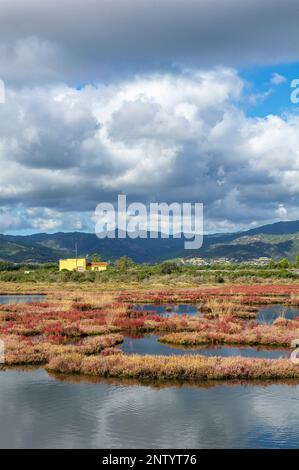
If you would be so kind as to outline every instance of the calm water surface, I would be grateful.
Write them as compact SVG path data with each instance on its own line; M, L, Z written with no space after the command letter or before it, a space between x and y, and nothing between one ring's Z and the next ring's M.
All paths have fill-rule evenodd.
M264 306L260 308L259 312L257 314L256 319L258 323L265 324L272 324L274 320L280 316L282 316L288 319L292 319L298 316L299 317L299 307L287 306L287 307L281 304L276 304L274 305Z
M31 294L33 295L0 295L0 304L9 304L24 303L37 302L41 302L45 300L46 296L44 295L37 295Z
M299 385L272 384L267 386L255 385L235 385L221 384L208 388L197 386L166 387L158 389L145 385L131 385L112 383L95 383L59 381L51 377L42 369L24 372L12 370L0 372L0 448L7 448L54 448L156 448L252 448L299 447Z
M79 378L60 380L50 376L42 369L28 369L24 371L13 369L0 372L0 448L280 448L299 448L299 385L278 383L266 385L252 384L244 385L221 383L209 387L205 384L158 387L127 382L107 381L89 382ZM159 343L155 335L147 335L142 338L126 338L122 347L126 353L153 354L201 354L226 356L241 355L263 357L285 357L289 351L230 347L186 349L174 348ZM45 296L0 296L0 303L43 301ZM173 313L197 314L197 306L174 306ZM160 314L169 314L164 306L159 306ZM143 306L147 311L150 306Z
M256 357L265 358L281 358L290 356L291 350L274 348L273 349L246 347L224 346L205 347L203 346L196 348L191 348L175 347L171 345L163 344L158 341L159 336L153 335L145 335L145 336L138 338L125 337L121 349L127 354L139 354L143 355L147 354L156 355L187 355L185 354L212 356L221 356L225 357L234 356Z
M161 305L153 304L137 304L133 306L133 310L142 311L148 311L159 315L166 316L170 316L175 314L180 315L195 315L199 313L197 305L191 304L165 304Z

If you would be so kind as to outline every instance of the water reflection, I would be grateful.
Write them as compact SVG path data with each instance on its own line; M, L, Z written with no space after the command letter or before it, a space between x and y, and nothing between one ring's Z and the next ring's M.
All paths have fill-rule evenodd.
M198 309L197 305L191 304L165 304L161 305L153 304L137 304L133 306L133 310L142 311L152 312L153 314L157 314L163 316L171 316L175 314L180 315L194 315L198 314Z
M174 448L273 448L277 447L298 448L299 392L299 385L294 382L293 386L276 383L265 387L259 384L233 385L222 383L210 388L192 386L154 388L134 383L130 385L120 382L89 383L85 381L74 383L50 377L44 370L39 369L26 372L11 370L0 373L0 448L23 448Z
M159 337L155 335L145 335L138 338L125 337L121 349L127 354L139 354L143 355L147 354L154 355L184 355L189 354L194 355L217 356L229 357L230 356L258 357L263 358L280 358L289 357L290 353L289 349L243 347L239 346L228 346L224 345L218 346L202 346L195 348L177 347L161 343L158 341Z
M37 302L41 302L45 300L46 296L42 295L31 294L29 295L0 295L0 304L11 304L24 303Z
M272 324L274 320L281 316L287 319L294 319L295 317L299 317L299 308L292 306L287 306L280 304L276 304L274 305L262 306L256 316L256 321L261 324Z

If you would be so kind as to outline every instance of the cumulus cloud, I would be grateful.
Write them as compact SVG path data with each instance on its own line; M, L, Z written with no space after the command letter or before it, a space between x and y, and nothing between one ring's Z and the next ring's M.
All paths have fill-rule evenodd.
M0 106L0 206L5 207L6 221L1 230L30 224L33 230L81 229L86 227L85 214L91 214L99 202L114 201L119 193L126 193L131 201L152 202L194 201L205 203L206 231L242 228L251 223L260 223L289 215L299 217L297 209L299 197L299 117L295 115L278 116L270 115L263 118L248 118L242 109L244 84L235 69L220 67L203 70L186 70L179 73L164 73L146 74L108 85L88 85L79 89L64 85L54 85L7 89L7 102Z
M92 229L89 221L97 204L102 201L115 201L118 193L126 193L130 201L152 202L199 201L205 204L206 231L231 230L278 219L298 218L299 170L298 140L299 118L295 114L248 119L243 108L266 100L287 79L275 71L270 78L271 89L251 94L235 69L240 65L285 63L299 58L297 43L299 30L297 0L160 0L25 0L2 0L0 20L0 77L5 83L5 104L1 98L1 79L0 84L0 231L25 229L34 231Z
M86 231L90 230L90 217L85 213L77 213L64 211L62 212L58 210L38 207L27 207L23 204L19 204L15 205L3 206L0 209L0 233L18 233L20 230L25 233L40 232L51 232L64 230L69 231L85 230Z

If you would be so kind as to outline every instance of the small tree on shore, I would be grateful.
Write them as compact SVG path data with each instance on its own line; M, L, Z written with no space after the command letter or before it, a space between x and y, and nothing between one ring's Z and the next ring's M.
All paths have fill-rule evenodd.
M97 253L94 253L90 255L90 258L92 262L101 262L102 260L101 256Z
M120 258L115 262L115 266L119 269L122 270L126 270L134 266L134 263L132 259L126 256L124 256Z
M281 259L278 263L279 268L284 269L286 269L290 267L290 265L289 261L285 258Z

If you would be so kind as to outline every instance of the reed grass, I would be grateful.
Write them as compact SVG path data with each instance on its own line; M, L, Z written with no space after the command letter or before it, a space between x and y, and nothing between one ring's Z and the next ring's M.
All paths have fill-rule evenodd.
M160 342L168 344L186 346L193 346L205 344L226 344L243 345L289 347L292 341L299 336L299 330L291 331L279 329L273 326L267 329L268 325L261 325L263 326L250 329L244 329L238 332L212 331L190 332L177 332L164 335L159 338Z
M190 380L223 380L284 379L299 378L299 368L290 361L285 359L274 360L270 359L256 359L240 357L225 358L196 356L153 356L127 355L87 357L66 354L51 359L47 367L49 371L65 374L81 374L93 376L161 380L175 380L179 379Z

